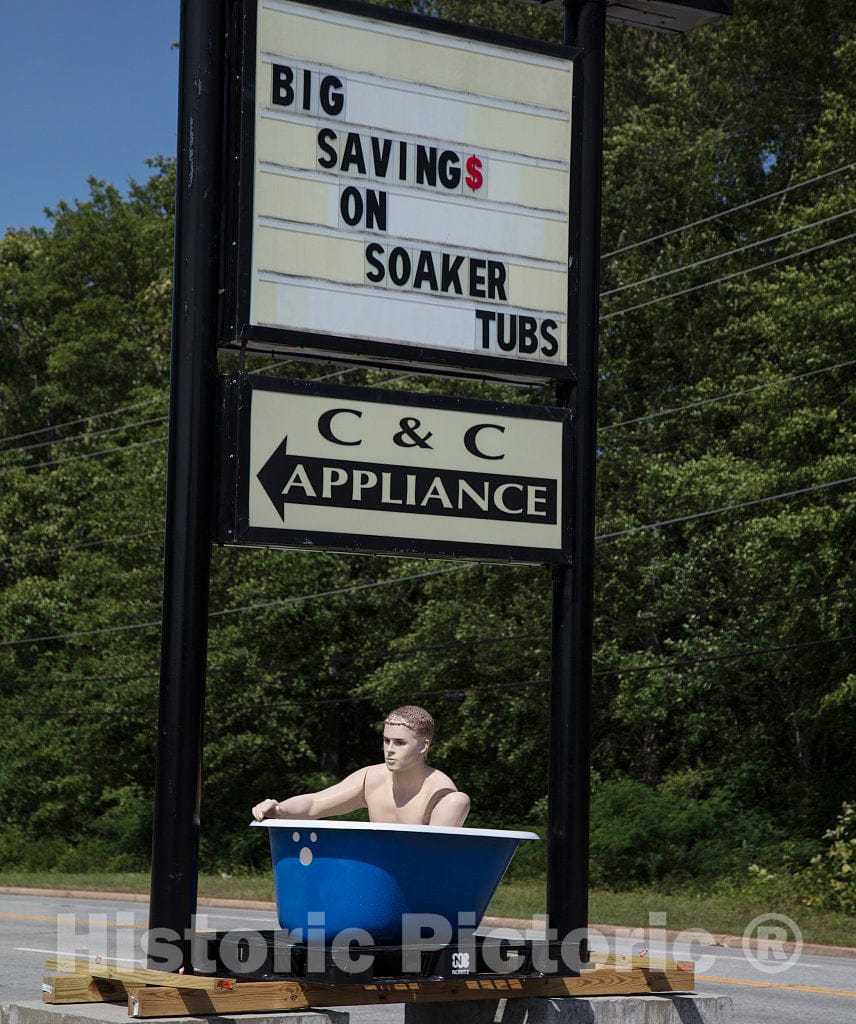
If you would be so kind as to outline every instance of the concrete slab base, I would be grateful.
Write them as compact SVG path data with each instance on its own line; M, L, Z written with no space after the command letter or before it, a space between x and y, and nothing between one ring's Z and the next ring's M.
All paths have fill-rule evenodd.
M127 1024L131 1021L125 1004L102 1003L54 1005L36 1001L23 1001L0 1006L0 1024ZM328 1010L322 1011L305 1010L279 1013L265 1013L217 1014L214 1018L188 1016L158 1018L158 1021L180 1024L209 1024L213 1018L219 1024L230 1022L236 1024L349 1024L349 1015L346 1011Z
M611 996L546 999L513 999L490 1003L481 1001L408 1005L405 1010L404 1024L731 1024L734 1018L732 1000L729 996L676 994L668 996Z

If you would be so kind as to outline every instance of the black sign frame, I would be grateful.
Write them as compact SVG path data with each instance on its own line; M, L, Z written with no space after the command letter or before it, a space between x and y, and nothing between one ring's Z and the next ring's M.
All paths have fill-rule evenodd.
M553 363L462 351L425 348L421 346L254 325L250 324L250 303L254 213L257 13L261 0L236 0L232 9L229 88L227 114L226 206L221 260L224 284L218 328L219 347L290 358L358 364L432 374L531 384L576 380L577 341L572 329L578 285L578 269L571 260L573 224L569 223L567 326L567 363ZM378 7L356 0L294 0L303 5L414 28L434 34L484 42L515 50L558 57L570 61L574 95L578 97L583 80L579 49L420 15ZM574 189L573 130L569 159L571 196ZM569 199L569 221L574 205Z
M316 382L237 373L219 377L219 418L221 426L219 506L214 541L220 545L330 551L487 562L544 565L571 564L571 523L570 506L573 433L573 413L567 408L513 404L326 384ZM249 526L250 454L250 421L253 391L267 391L283 394L305 395L425 409L471 412L486 415L563 424L558 479L561 486L561 500L557 511L561 528L561 550L515 545L352 534Z

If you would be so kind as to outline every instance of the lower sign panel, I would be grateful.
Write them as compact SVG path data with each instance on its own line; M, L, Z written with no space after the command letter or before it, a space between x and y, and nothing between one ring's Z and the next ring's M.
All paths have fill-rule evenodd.
M569 410L504 404L238 375L221 379L221 489L218 540L222 544L350 551L531 563L569 562L569 492L571 425Z

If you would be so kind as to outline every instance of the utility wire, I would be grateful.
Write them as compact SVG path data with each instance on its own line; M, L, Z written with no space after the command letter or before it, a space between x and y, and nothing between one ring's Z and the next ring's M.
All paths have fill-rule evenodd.
M90 459L157 444L166 443L168 437L164 435L157 438L102 450L62 458L31 465L24 465L0 467L0 474L9 473L19 471L28 472L34 470L62 465L73 462Z
M711 404L729 400L772 387L802 380L818 375L850 367L856 365L856 359L844 362L794 375L790 377L782 378L700 400L680 406L601 426L597 429L601 432L631 425L642 422L673 415Z
M697 268L728 257L742 253L761 246L840 219L856 212L856 207L851 209L747 244L716 255L685 264L667 271L628 283L600 293L600 298L605 298L621 292L655 282L685 271Z
M768 200L807 186L814 183L848 171L856 167L856 163L850 163L828 172L813 177L759 197L709 216L694 221L613 250L602 255L600 259L607 259L647 244L722 218Z
M88 549L114 543L123 543L148 537L162 535L162 530L153 530L133 534L104 538L78 544L62 546L54 549L32 551L0 558L0 565L13 561L35 557L47 557L63 553L68 551Z
M466 563L436 570L432 570L403 577L394 577L389 579L353 585L349 587L329 590L306 595L302 595L244 606L237 608L229 608L209 613L209 617L213 618L285 605L361 591L418 580L472 568L478 563Z
M662 624L693 615L703 615L715 612L780 603L827 596L838 596L856 592L853 586L808 590L800 590L785 594L763 596L759 598L755 596L728 601L717 602L706 605L680 609L661 615L652 612L641 614L632 618L608 619L603 620L606 625L613 626L652 624Z
M464 695L490 691L508 691L536 686L549 686L549 680L536 679L509 683L488 683L475 686L451 687L441 690L391 694L365 695L351 695L339 697L296 699L273 703L269 702L237 705L209 706L205 709L215 714L225 711L247 711L259 708L269 709L296 706L321 706L333 704L351 704L374 701L386 703L392 700L419 699L434 697L454 700ZM769 647L736 651L698 658L687 658L646 666L618 666L593 672L594 677L606 677L701 665L787 652L856 641L856 634ZM0 711L0 717L76 718L129 717L133 718L150 717L158 712L155 707L144 712L130 713L126 710L118 711Z
M165 393L160 396L127 406L120 407L57 424L50 425L25 432L0 438L0 444L71 426L75 426L80 424L114 415L119 413L131 411L149 405L166 400L167 395Z
M657 529L662 527L708 517L730 511L759 505L800 495L847 484L856 481L856 475L842 479L818 484L807 487L704 511L628 528L623 530L610 532L595 536L597 541L612 539L643 531Z
M14 448L6 449L0 451L1 456L34 450L39 448L68 443L102 436L153 424L165 422L169 419L167 415L153 418L91 432L82 433L69 437L52 439Z
M473 638L469 640L451 641L428 645L398 649L388 646L370 651L364 651L348 658L346 664L350 665L372 658L377 658L387 655L399 657L422 653L432 653L488 643L501 643L549 639L549 634L543 633L519 634ZM90 682L115 683L159 678L159 672L149 672L112 676L95 676L71 677L35 680L20 680L21 686L82 685ZM288 672L299 666L309 664L317 660L317 655L310 655L284 664L272 665L255 665L239 667L213 666L207 668L207 675L253 675ZM335 668L345 660L333 654L328 667Z
M784 602L793 602L827 596L837 596L854 593L854 588L850 586L809 590L799 590L788 593L758 597L754 595L734 600L675 610L664 615L647 613L631 618L603 620L607 626L664 624L683 617ZM390 645L343 658L334 654L326 667L333 669L350 666L367 660L385 657L389 660L421 654L431 654L484 645L526 641L549 641L550 633L537 633L485 636L396 649ZM37 686L84 685L91 682L116 683L159 678L159 672L152 672L117 675L96 675L28 680L17 680L14 684L23 688ZM317 661L317 653L281 664L265 665L250 665L238 667L211 666L206 669L209 676L218 675L258 676L263 674L292 672L297 668Z
M768 382L721 394L676 407L666 409L610 424L603 425L598 428L599 432L603 432L681 413L712 404L727 401L776 386L792 383L816 376L856 365L856 359L854 359ZM59 554L65 551L97 546L115 541L132 540L142 537L154 535L160 531L148 531L150 532L90 542L83 545L71 545L45 551L34 551L10 556L0 559L0 565L13 561L35 557Z
M649 243L718 219L776 197L850 170L856 167L856 163L851 163L802 181L728 209L635 242L603 254L600 259L607 259ZM130 411L158 402L167 400L168 393L164 392L160 396L127 406L117 408L1 438L0 444L83 423L120 413ZM350 367L314 380L323 380L345 373L354 372L362 367ZM253 372L262 372L294 360L279 360Z
M388 586L418 580L472 568L478 563L465 563L436 570L361 584L309 594L298 595L266 602L221 610L209 613L209 618L235 614L277 606L281 606ZM102 627L90 630L9 640L0 642L1 648L59 640L65 640L112 633L161 627L161 619L149 621L120 626Z
M669 662L640 666L622 666L597 671L592 674L597 677L641 673L679 667L687 667L757 656L852 642L856 639L856 633L843 636L747 650L743 650L696 658L685 658Z
M773 386L792 382L820 374L856 365L856 360L850 360L842 363L747 388L702 400L679 407L665 410L628 420L602 426L598 428L601 432L656 418L663 417L721 401L738 397ZM0 467L0 474L21 469L26 471L61 465L70 462L94 458L126 450L166 442L167 436L145 441L44 462L32 465ZM147 423L162 422L169 417L163 417L152 420L110 429L111 431L127 429ZM407 379L413 374L407 374L381 382L387 384ZM10 449L9 452L24 450L25 449ZM313 382L326 379L316 377ZM80 436L97 436L93 434Z
M32 470L61 465L69 462L89 459L129 449L165 442L167 437L162 437L112 448L29 465L0 467L0 474L5 469L9 471L19 469ZM170 417L164 416L134 423L126 424L104 430L77 435L73 437L40 442L36 444L0 451L0 456L31 450L41 447L104 435L156 423L166 422ZM353 367L316 378L312 378L310 382L319 382L365 368ZM404 379L413 375L407 374L380 383L386 384ZM41 428L42 432L54 428ZM108 412L100 415L107 416Z
M468 562L422 573L362 584L310 594L301 595L250 605L210 612L209 618L217 617L333 596L402 583L474 568L478 563ZM856 475L838 480L817 484L791 491L682 516L597 535L594 540L601 541L688 521L704 518L734 510L749 507L846 484L856 481ZM122 626L104 627L92 630L25 638L0 642L0 648L126 631L160 627L160 619Z
M605 320L702 289L854 238L855 233L753 267L653 299L643 303L602 315L600 319ZM754 247L850 214L856 210L850 210L825 219L698 262L687 265L601 293L602 298L627 289L649 283L685 270L750 249ZM122 407L59 424L52 425L0 439L0 444L131 410L165 400L167 395ZM160 417L101 431L91 432L70 438L62 438L37 444L0 451L0 455L29 450L51 444L98 436L152 423L166 421L169 417ZM316 378L312 378L312 382L319 382L368 368L360 367L350 367ZM254 372L259 373L281 365L286 365L290 359L270 364ZM34 469L61 464L62 459L27 467ZM407 379L414 374L405 374L380 383L388 384ZM98 452L73 457L74 459L95 457L106 452ZM117 448L106 451L117 451L122 449Z
M611 319L618 316L698 291L719 284L735 279L750 273L771 267L850 240L856 237L856 233L852 233L779 258L723 276L717 279L672 292L665 295L612 312L599 316L601 321Z

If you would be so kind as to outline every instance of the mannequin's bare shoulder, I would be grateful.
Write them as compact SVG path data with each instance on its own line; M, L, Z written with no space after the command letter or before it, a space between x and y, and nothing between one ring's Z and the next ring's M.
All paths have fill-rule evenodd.
M457 788L452 779L444 772L436 768L430 768L425 780L425 787L433 793L438 791L457 792Z
M430 794L429 803L429 824L448 827L462 827L470 809L470 799L467 794L459 791L450 777L438 769L433 769L426 779L426 788Z
M365 774L365 781L366 787L375 784L379 784L387 780L388 775L388 771L385 764L380 763L366 766L362 770Z

